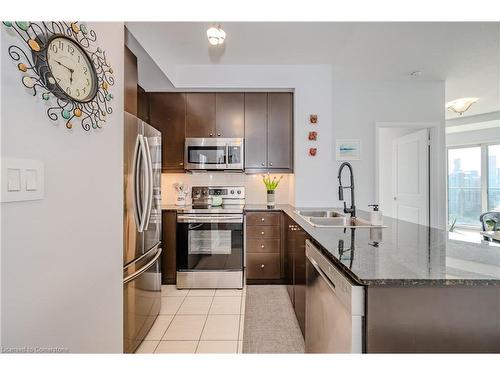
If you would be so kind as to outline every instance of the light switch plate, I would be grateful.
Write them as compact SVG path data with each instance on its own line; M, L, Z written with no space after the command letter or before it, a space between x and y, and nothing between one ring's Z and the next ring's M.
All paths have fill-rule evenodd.
M1 174L1 202L8 202L34 200L43 199L44 195L44 165L42 161L29 159L5 158L2 157Z
M14 191L20 191L21 189L21 170L19 169L8 168L7 171L7 189L9 192Z
M26 190L29 191L36 191L38 188L38 182L37 184L38 179L37 176L38 174L36 169L26 169Z

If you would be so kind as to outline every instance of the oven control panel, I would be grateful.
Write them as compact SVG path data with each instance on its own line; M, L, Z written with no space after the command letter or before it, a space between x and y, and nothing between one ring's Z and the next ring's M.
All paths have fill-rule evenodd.
M202 186L204 187L197 186L193 186L192 189L192 196L193 200L201 200L213 197L220 197L224 199L245 199L245 187L239 186Z

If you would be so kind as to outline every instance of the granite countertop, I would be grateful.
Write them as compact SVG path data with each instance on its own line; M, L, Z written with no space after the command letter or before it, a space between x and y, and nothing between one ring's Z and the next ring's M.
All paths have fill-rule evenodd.
M295 213L296 208L290 205L277 205L269 210L266 205L247 204L244 211L282 211L304 229L328 258L355 281L362 285L375 286L462 285L466 286L483 285L500 285L500 243L484 241L481 236L472 237L458 233L450 233L446 231L397 220L383 216L383 229L357 228L321 228L315 227ZM368 219L368 212L357 210L358 217ZM178 209L174 205L161 207L165 209ZM315 207L314 210L333 209ZM378 244L373 243L381 235Z

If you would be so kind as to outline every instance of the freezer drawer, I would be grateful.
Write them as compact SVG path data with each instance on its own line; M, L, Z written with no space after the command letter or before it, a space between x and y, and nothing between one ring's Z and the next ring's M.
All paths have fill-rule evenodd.
M160 256L162 251L159 247L149 258L139 260L138 265L132 264L127 267L127 273L125 274L123 295L124 303L124 353L134 353L149 331L158 315L161 307L161 279Z

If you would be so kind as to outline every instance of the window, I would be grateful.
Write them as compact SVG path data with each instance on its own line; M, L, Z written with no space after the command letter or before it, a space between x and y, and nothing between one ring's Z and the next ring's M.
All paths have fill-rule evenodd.
M448 220L450 224L456 221L456 225L480 227L479 218L480 214L487 211L500 210L500 144L490 145L467 146L448 149Z
M500 211L500 144L497 145L489 145L487 153L488 159L488 185L487 189L488 205L488 211Z
M469 225L477 225L478 219L481 213L481 147L469 147L467 148L459 148L449 149L448 154L448 210L449 222L452 223L456 218L456 224Z

